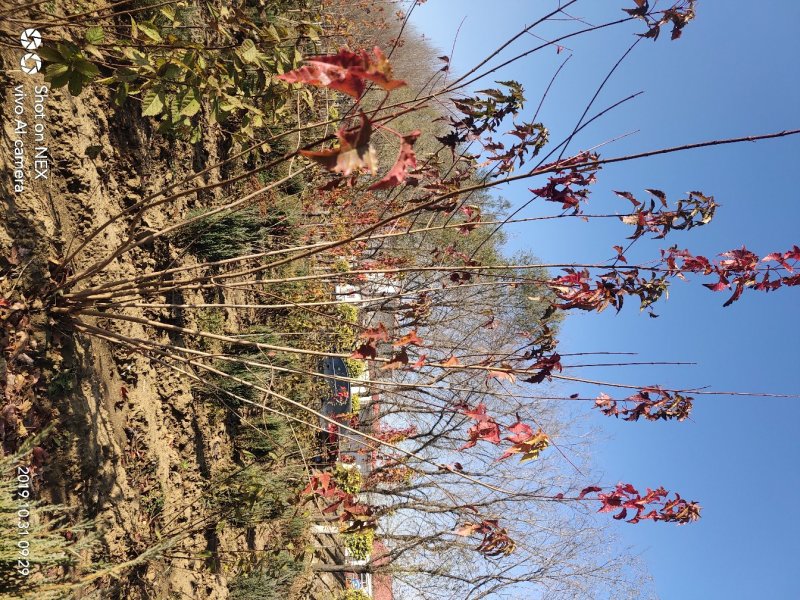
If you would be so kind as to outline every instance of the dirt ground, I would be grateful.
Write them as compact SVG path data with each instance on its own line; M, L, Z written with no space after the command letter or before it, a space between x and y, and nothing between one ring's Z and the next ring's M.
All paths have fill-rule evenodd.
M46 358L49 366L40 377L60 381L69 391L37 399L40 421L51 419L58 423L41 475L43 495L50 501L78 508L75 519L94 519L99 525L102 550L91 559L114 564L133 560L159 543L160 536L203 518L203 498L209 478L231 464L232 445L219 411L193 399L188 381L179 381L173 371L117 346L67 330L54 335L58 327L44 327L40 312L30 318L33 339L38 341L33 359ZM61 90L49 90L44 101L45 145L49 147L50 173L37 181L30 172L22 192L14 192L13 179L17 116L34 124L36 86L44 85L43 76L26 76L15 68L18 51L5 49L0 52L2 75L2 154L2 217L0 221L0 253L13 277L3 281L3 291L22 296L24 304L32 306L47 283L53 266L90 230L148 194L216 161L216 140L207 139L193 147L186 143L166 141L130 108L114 111L101 91L89 88L76 98ZM224 569L204 569L201 560L174 557L167 561L153 561L134 568L132 576L108 585L97 598L226 598L227 592ZM168 263L173 257L160 245L135 250L105 268L102 277L114 278L135 275ZM77 272L124 242L131 231L124 219L108 227L98 239L77 256L70 268ZM191 535L172 550L178 556L238 543L211 527ZM146 215L142 227L159 228L186 211L198 198L190 196ZM153 336L136 323L104 323L127 337ZM32 128L23 137L29 161L35 143ZM24 91L23 115L14 115L15 94Z

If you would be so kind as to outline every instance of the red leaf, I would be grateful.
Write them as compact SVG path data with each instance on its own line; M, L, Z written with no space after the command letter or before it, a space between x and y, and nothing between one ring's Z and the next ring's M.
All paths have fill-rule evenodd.
M584 498L587 494L595 492L599 492L603 489L597 486L589 486L580 491L578 498L579 500Z
M423 344L423 340L417 336L416 330L414 330L392 343L394 347L402 347L410 345L416 345L418 346Z
M31 465L37 469L41 469L49 458L49 454L41 446L37 446L32 449Z
M470 523L459 526L453 531L457 535L467 537L471 535L480 529L480 525L476 524L468 524Z
M302 67L279 76L278 79L291 83L300 83L330 88L359 99L366 87L366 80L372 81L385 90L391 90L405 85L404 81L392 79L391 67L382 51L376 47L371 58L366 51L354 52L344 48L334 55L313 56L307 59Z
M533 436L533 429L528 425L523 423L519 421L508 427L508 431L512 434L505 439L514 443L518 443L526 441Z
M463 411L465 415L472 419L483 421L489 418L486 413L486 408L485 404L480 403L473 409L468 409Z
M416 362L409 366L413 369L418 369L422 367L425 363L427 358L427 354L421 354Z
M390 339L388 333L383 323L379 323L378 327L365 329L359 336L361 339L378 342L386 342Z
M364 76L357 70L351 70L343 66L320 60L334 58L333 56L310 58L305 64L299 68L278 76L277 78L288 83L299 83L330 88L359 99L365 88ZM347 55L357 57L354 53L341 49L336 58L341 58L342 63L346 62Z
M392 71L388 60L378 46L373 48L374 60L370 59L365 51L362 51L362 55L365 59L366 65L366 69L365 78L373 82L386 91L390 91L406 85L405 81L392 79Z
M728 281L721 277L719 281L715 284L702 284L706 287L713 291L721 291L727 289L729 285Z
M377 349L374 344L371 340L370 342L362 344L359 348L350 355L350 358L357 359L372 359L377 357Z
M615 194L620 197L629 200L635 207L641 204L630 192L622 191L614 191Z
M533 433L524 440L518 442L504 453L498 460L503 460L515 454L522 454L520 462L531 460L538 458L540 453L549 446L549 437L540 430L535 433Z
M395 187L399 185L406 179L409 170L417 167L415 151L413 149L413 145L418 137L421 133L418 129L411 133L403 136L398 157L395 163L382 179L367 188L371 190L385 189Z
M391 370L396 369L408 364L409 357L405 348L402 348L399 352L395 353L389 362L380 367L380 370Z
M375 175L377 158L375 149L369 144L372 130L371 124L364 112L360 113L361 122L359 126L349 129L342 127L337 131L337 137L341 143L338 147L320 151L301 150L300 154L320 164L329 171L341 174L346 177L357 171L365 168Z
M469 205L461 208L461 211L467 216L467 220L462 226L458 228L459 233L466 235L475 229L481 220L481 208L475 205Z
M506 380L510 382L510 383L514 383L516 379L514 373L509 371L503 370L489 370L487 375L487 379L494 378L500 380ZM505 364L502 364L501 367L505 369L510 369L511 367Z
M442 363L441 362L441 366L446 367L452 367L457 366L461 364L456 357L452 356Z
M372 327L363 331L359 337L363 340L368 340L378 342L389 342L389 333L383 323L378 323L378 327Z
M480 440L486 441L495 444L500 444L500 429L498 424L491 418L487 418L477 423L468 430L469 441L461 449L471 448Z
M667 206L666 195L664 192L657 189L649 188L644 190L648 192L648 193L658 198L663 206Z

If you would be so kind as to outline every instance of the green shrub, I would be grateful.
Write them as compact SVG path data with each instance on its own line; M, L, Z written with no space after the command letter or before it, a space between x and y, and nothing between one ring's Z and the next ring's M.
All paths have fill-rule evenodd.
M345 361L348 371L350 378L357 378L361 376L366 370L366 364L363 360L357 359L346 358Z
M358 322L358 309L351 305L347 304L340 304L336 306L336 312L335 317L339 317L334 321L331 321L333 327L332 330L334 337L333 344L340 349L353 349L358 338L359 331L356 326Z
M251 386L267 387L275 383L274 376L279 378L286 376L275 372L268 367L263 367L246 363L252 362L276 366L296 368L298 364L298 356L285 353L280 353L274 356L268 356L264 353L259 351L248 351L238 354L231 348L226 353L229 358L237 358L244 362L231 360L217 361L213 367L236 379L217 374L212 374L208 384L200 383L196 388L205 398L232 407L239 407L244 403L230 394L243 398L250 402L255 402L262 397L262 392Z
M66 569L75 564L83 551L96 545L96 535L86 532L94 527L94 523L84 523L73 526L68 525L68 508L60 505L48 505L36 499L30 483L30 476L27 465L31 463L29 452L48 433L48 428L40 435L27 440L17 453L4 456L0 452L0 526L3 532L0 538L0 596L10 598L49 598L56 592L46 592L39 589L43 584L66 591L71 585ZM41 579L41 572L47 568L48 573L45 579ZM66 570L51 571L51 567L62 567ZM22 572L23 567L29 569L28 575ZM27 532L24 536L16 533L23 530ZM24 549L19 544L23 541L27 544ZM19 561L27 561L27 566L21 565ZM73 576L80 571L73 571Z
M172 237L175 244L188 247L191 252L203 260L212 261L222 260L252 253L264 244L264 226L257 212L253 210L240 210L242 211L215 214L201 219L181 229ZM189 217L196 217L205 213L207 209L190 211Z
M283 534L286 540L290 542L297 540L304 536L309 529L310 525L308 516L304 514L297 514L293 508L289 514L288 510L282 522Z
M258 571L237 577L229 584L230 598L234 600L285 600L292 583L303 571L303 562L296 561L288 552L280 552L265 563L264 568Z
M349 467L341 463L337 463L334 472L334 477L341 489L350 494L356 494L360 492L363 484L363 478L359 469L353 465Z
M240 430L235 439L235 447L239 452L247 453L258 460L273 456L282 449L287 447L291 443L290 433L283 418L276 415L268 415L262 419L240 425Z
M355 323L358 318L358 309L354 306L350 304L336 304L338 315L343 319L351 323Z
M374 538L374 529L367 529L360 532L344 534L344 542L350 556L356 560L365 560L371 555Z
M254 403L259 397L259 392L250 385L258 385L263 381L267 380L269 373L266 369L231 361L220 361L215 367L224 373L238 379L238 380L216 374L210 376L208 384L202 383L198 387L199 392L207 399L232 407L239 407L244 403L238 398L243 398ZM251 360L264 362L260 354L241 355L244 360Z
M280 517L291 504L299 488L300 478L291 476L291 471L268 468L263 465L255 464L247 467L232 477L212 486L212 492L208 498L209 504L218 511L223 519L235 527L250 527Z
M214 334L223 334L225 330L226 316L224 310L217 308L209 307L196 310L196 325L198 330ZM223 342L212 338L199 337L198 342L201 349L208 352L218 352Z
M361 406L361 400L360 395L354 393L351 397L351 411L354 415L358 416L360 412Z
M367 594L361 590L349 589L344 592L339 598L339 600L371 600Z

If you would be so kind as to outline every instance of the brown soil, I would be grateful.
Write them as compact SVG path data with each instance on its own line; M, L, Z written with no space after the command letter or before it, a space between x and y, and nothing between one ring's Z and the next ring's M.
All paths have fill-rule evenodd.
M45 105L51 171L47 180L27 181L23 193L13 191L14 90L20 83L25 91L25 117L32 123L34 85L43 85L43 76L26 76L14 68L19 59L15 50L0 51L2 96L2 218L0 222L0 251L8 276L1 282L0 297L9 292L27 306L29 327L38 343L33 358L46 364L36 389L46 389L58 377L75 387L70 393L37 394L38 425L53 419L59 425L47 445L49 457L41 471L42 493L48 500L76 508L75 520L92 519L99 523L101 551L92 560L115 564L133 560L160 542L161 536L204 518L204 498L210 478L232 465L232 446L222 412L193 398L188 381L179 379L172 370L111 344L59 329L57 322L43 331L46 321L33 309L38 291L49 285L51 266L93 228L150 193L217 160L217 142L212 136L195 146L158 137L149 123L135 115L135 108L113 109L99 85L74 98L63 90L50 90ZM225 569L202 560L173 558L137 565L120 580L105 578L100 588L85 597L132 599L141 598L227 598ZM174 260L164 243L132 251L103 270L103 277L132 276ZM220 547L238 547L244 542L225 532L216 533L214 525L192 534L169 550L174 555L194 555ZM123 220L111 226L73 262L75 273L126 241L130 224ZM190 196L146 215L142 227L158 228L184 214L198 198ZM125 336L140 338L154 335L137 324L104 323ZM85 151L91 146L101 146L99 155L91 159ZM148 316L176 317L155 312ZM30 134L25 145L34 146Z

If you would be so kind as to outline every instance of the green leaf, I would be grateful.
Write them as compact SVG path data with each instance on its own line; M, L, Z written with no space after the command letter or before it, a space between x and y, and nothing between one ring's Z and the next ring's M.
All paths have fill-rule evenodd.
M179 103L177 98L172 98L173 102L168 102L166 108L166 113L168 117L167 121L174 127L178 124L181 119L179 108ZM169 96L167 99L170 100Z
M86 41L90 44L98 44L103 42L105 38L103 28L99 26L94 26L87 29L85 33L85 37Z
M129 47L122 48L122 51L124 56L137 65L149 67L149 70L153 70L149 63L147 56L141 52L133 48Z
M59 63L66 62L63 56L59 53L57 49L47 46L41 46L37 51L37 52L41 58L48 62L55 63Z
M224 93L225 100L219 107L225 112L230 112L236 108L243 109L244 105L239 98Z
M68 42L61 42L56 44L56 48L58 52L63 58L63 62L69 62L80 55L80 51L78 47Z
M161 14L166 17L169 21L174 22L176 14L175 13L175 9L171 6L166 6L159 9Z
M70 72L67 65L57 63L48 65L45 70L45 81L49 82L53 88L58 88L66 86L69 82Z
M281 37L275 26L271 23L266 30L266 32L270 38L271 38L276 42L281 42Z
M139 30L143 33L150 39L155 42L158 43L162 42L163 40L157 28L153 23L147 22L140 22L138 25Z
M253 63L257 61L259 56L259 52L252 39L245 39L238 50L238 53L244 62Z
M123 106L128 96L128 84L123 82L118 85L113 96L113 101L116 106Z
M79 96L82 92L85 81L83 76L77 72L71 72L68 81L68 88L71 95L75 96Z
M195 99L193 98L181 110L181 114L188 117L191 117L197 114L201 107L200 103Z
M131 35L134 39L138 37L138 28L137 24L135 20L132 16L130 16L131 26Z
M169 63L164 66L160 71L160 76L169 81L178 81L182 79L180 76L182 74L182 70L180 66L175 64Z
M113 77L117 80L123 82L131 82L135 81L138 77L137 73L131 69L127 67L119 67L114 73Z
M101 152L104 146L100 145L91 145L86 148L85 153L86 156L91 159L95 159Z
M142 101L142 116L157 116L163 111L164 107L163 99L161 95L150 89L145 92Z
M90 54L101 61L105 59L101 51L95 46L91 44L87 44L84 48L84 51Z
M45 70L45 76L51 78L56 77L69 71L68 66L62 63L55 63L47 66Z
M95 64L81 57L74 60L73 65L74 70L82 74L87 79L91 79L95 77L99 74L99 69Z

